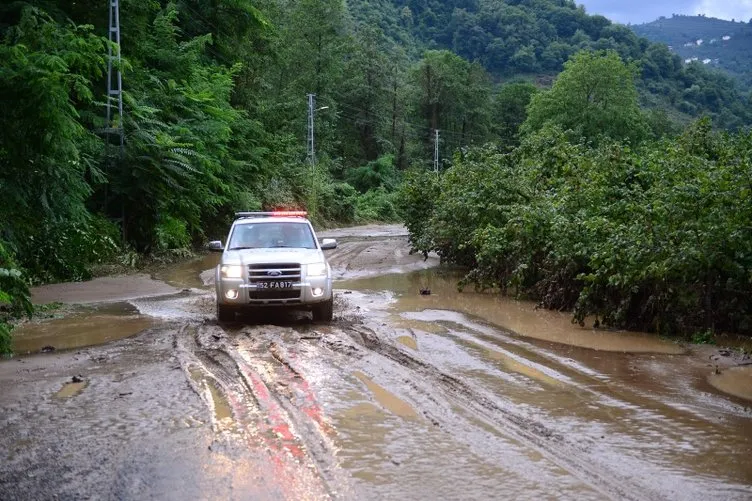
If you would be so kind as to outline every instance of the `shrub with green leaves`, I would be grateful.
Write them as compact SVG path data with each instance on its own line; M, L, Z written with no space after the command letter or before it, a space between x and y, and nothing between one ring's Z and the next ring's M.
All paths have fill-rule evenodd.
M14 261L11 254L7 251L4 245L0 241L0 354L11 354L11 332L13 328L11 321L24 315L31 317L33 311L28 286L23 274Z
M423 251L437 250L445 259L471 267L464 282L485 289L505 290L512 286L515 292L536 298L546 307L573 310L576 322L594 314L605 325L687 335L708 331L752 332L752 196L752 133L725 134L713 132L707 119L691 125L680 138L649 143L635 149L620 143L603 142L595 148L571 142L567 134L553 127L527 137L515 152L505 156L483 148L468 154L442 175L434 205L416 195L403 199L411 236L424 245ZM409 177L403 194L415 190L422 176Z
M396 200L397 196L397 192L389 192L382 187L368 191L357 198L355 216L357 222L390 222L399 220Z
M398 182L398 174L394 166L394 155L385 155L363 166L350 170L347 175L347 179L348 183L356 188L359 192L364 193L377 188L382 187L391 192L396 186Z

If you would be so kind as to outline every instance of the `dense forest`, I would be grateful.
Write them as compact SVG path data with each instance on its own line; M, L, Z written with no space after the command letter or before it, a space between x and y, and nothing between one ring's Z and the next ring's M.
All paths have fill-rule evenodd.
M725 70L740 82L743 89L749 90L752 86L752 24L740 20L730 21L702 16L692 16L674 15L669 18L663 17L653 22L631 26L635 33L654 42L665 43L684 60L696 61L696 64L704 64Z
M581 204L610 202L622 192L606 193L610 183L630 183L626 189L671 190L671 182L688 182L684 162L703 173L694 189L710 198L702 210L715 211L715 185L706 176L749 176L749 138L744 132L720 133L699 122L683 133L708 145L706 151L673 152L674 138L691 118L707 115L715 127L741 131L750 121L749 102L730 79L699 65L686 65L664 45L654 44L599 16L590 16L569 0L505 1L366 1L121 0L121 47L107 42L108 1L33 0L6 3L0 9L0 215L0 349L7 349L9 319L31 311L27 286L33 283L89 278L92 264L115 261L134 266L143 255L176 256L224 232L235 210L271 207L306 207L316 224L407 219L416 250L439 250L446 259L470 266L478 284L504 285L515 275L493 269L511 263L479 243L491 224L505 232L511 194L537 218L539 203L557 229L565 216L608 220L602 212L580 213L576 201L558 216L545 203L560 204L557 195L587 189ZM750 302L749 229L737 223L749 210L749 191L722 193L736 204L734 212L713 212L711 222L740 239L732 254L709 258L699 246L703 283L696 285L697 270L681 276L658 310L695 309L699 300L707 317L679 321L676 330L725 328L748 331ZM596 312L614 326L634 321L608 308L623 308L620 295L608 288L612 277L590 262L592 249L572 250L576 266L566 259L547 261L554 242L540 242L528 265L539 271L540 258L561 281L547 281L567 296L545 304ZM108 124L105 119L108 50L122 55L123 113ZM316 157L311 163L306 150L307 94L315 94ZM465 212L475 219L445 221L435 214L443 201ZM536 272L520 282L519 291L534 297L546 275ZM732 323L720 323L706 310L720 301L736 314ZM550 187L530 193L520 188L528 175L543 176ZM464 207L482 192L487 214L500 214L501 219L478 217L479 207ZM460 223L465 239L447 243L442 234ZM439 134L439 173L432 173L436 130ZM601 184L573 186L569 179L597 178ZM658 289L639 289L651 306ZM514 176L503 176L494 170L501 162ZM675 177L659 175L661 168L678 170ZM428 176L431 185L409 193ZM686 280L699 290L683 294ZM553 239L553 233L544 231L533 238ZM679 201L667 197L664 212ZM636 324L651 326L642 312ZM110 131L123 131L123 145ZM740 293L724 296L727 287Z

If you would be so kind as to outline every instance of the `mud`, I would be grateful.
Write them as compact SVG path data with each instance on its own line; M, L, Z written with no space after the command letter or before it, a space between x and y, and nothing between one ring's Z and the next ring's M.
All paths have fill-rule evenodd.
M364 290L388 290L397 294L398 301L392 309L401 313L402 318L415 323L429 323L442 322L445 311L451 310L470 314L522 336L604 351L665 353L670 354L680 354L685 350L674 342L662 340L653 335L641 333L588 328L573 324L571 313L558 312L537 308L535 302L515 300L507 297L470 291L458 292L456 283L463 277L461 272L428 270L411 275L395 274L345 281L340 286ZM429 295L419 294L421 290L431 290Z
M714 387L726 393L745 400L752 402L752 365L744 365L746 366L732 367L709 376L709 383Z
M283 314L246 318L234 324L218 325L204 267L211 262L198 260L159 274L172 285L173 294L129 300L128 311L110 314L113 327L130 317L148 317L154 323L133 336L101 345L0 361L0 452L0 499L290 499L689 499L752 499L752 415L744 398L722 394L748 388L748 368L731 368L738 360L709 347L681 347L634 333L596 331L571 325L568 317L537 310L528 304L457 291L444 271L415 271L398 275L364 277L395 268L405 273L431 263L409 255L403 229L390 226L335 230L341 253L330 256L338 275L334 322L315 325L307 315Z
M85 282L62 283L39 286L31 289L32 300L33 304L44 304L57 302L67 304L80 304L119 301L125 301L131 299L172 294L180 290L161 281L152 279L149 275L141 274L101 277Z
M14 329L13 344L14 352L18 354L36 353L44 349L64 350L102 344L132 336L158 323L154 318L140 315L135 307L128 303L112 303L98 306L73 309L69 316L25 323Z

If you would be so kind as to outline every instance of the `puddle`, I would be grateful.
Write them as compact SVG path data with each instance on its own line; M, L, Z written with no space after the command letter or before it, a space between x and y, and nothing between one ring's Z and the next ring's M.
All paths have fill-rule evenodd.
M223 423L232 422L233 414L229 402L217 384L212 378L208 378L199 370L192 367L189 371L191 379L202 387L208 389L212 405L214 417L218 423Z
M140 315L134 307L127 303L112 303L97 307L83 309L66 317L22 324L13 331L13 351L18 354L36 353L47 347L51 346L58 350L64 350L102 344L132 336L157 324L154 319Z
M65 383L61 389L53 395L56 398L63 399L72 397L78 395L84 389L88 386L88 381L84 381L78 382L69 382Z
M403 418L416 419L418 415L411 405L398 397L373 381L360 371L355 371L354 374L361 382L363 382L373 395L376 401L383 407L392 413Z
M412 349L417 351L418 350L417 341L413 337L404 335L406 336L401 336L397 337L396 341Z
M752 401L752 365L733 367L722 371L720 374L713 374L708 378L708 382L717 389L725 393L744 399Z
M200 258L177 264L157 273L155 277L174 287L181 288L186 288L208 289L213 287L214 275L214 270L219 263L221 253L212 252Z
M469 290L459 293L456 284L463 274L445 270L425 270L404 275L396 274L340 282L337 286L361 290L390 290L397 294L398 300L393 308L400 312L411 312L432 309L458 311L478 317L486 321L523 336L575 346L605 351L645 353L679 354L685 352L680 346L647 333L601 330L578 326L571 322L572 314L547 310L537 309L533 301L520 301L498 295L479 293ZM421 318L426 322L419 329L426 330L437 321L428 314ZM430 289L430 295L421 295L421 289Z

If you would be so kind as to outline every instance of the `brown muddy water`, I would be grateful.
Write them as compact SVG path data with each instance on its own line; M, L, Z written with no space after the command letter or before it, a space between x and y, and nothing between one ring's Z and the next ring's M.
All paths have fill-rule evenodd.
M588 489L594 482L579 484L556 467L577 471L564 457L544 468L545 461L535 463L541 452L522 428L521 437L496 423L475 406L499 405L517 423L531 421L544 425L556 440L576 443L573 458L585 453L595 470L612 477L610 497L641 499L703 499L712 494L722 499L752 499L752 412L744 390L750 388L748 367L729 369L717 375L713 364L671 343L636 333L600 332L570 324L564 316L534 309L533 305L470 293L457 294L452 278L438 272L353 281L339 284L355 291L392 291L392 302L383 307L354 291L349 295L373 321L369 324L375 332L392 330L391 339L403 357L413 357L464 383L458 392L475 395L470 402L457 402L448 410L431 410L422 393L430 394L442 386L420 389L421 383L394 368L388 370L370 361L356 376L372 395L370 401L352 396L353 405L340 413L336 428L352 440L341 448L351 467L371 482L389 483L389 471L404 462L412 465L415 485L426 479L454 493L456 477L436 478L432 467L420 468L407 451L443 450L433 435L406 421L380 401L379 388L388 388L401 401L413 407L417 415L436 419L453 438L450 442L473 443L467 451L458 443L448 446L467 469L467 477L510 478L527 487L509 497L547 497L545 485L562 485L561 497L584 499L604 495ZM422 440L403 450L393 442L412 443L404 435L408 427ZM541 485L526 476L513 477L518 468L537 472ZM370 429L387 429L377 435L364 434L358 429L360 416ZM466 420L463 426L445 422L447 411ZM514 459L489 463L487 457L499 458L509 453ZM488 486L464 491L473 499ZM473 442L483 432L485 453L478 453L481 444ZM431 296L420 296L419 289L431 287ZM415 388L397 391L402 380ZM534 329L552 329L554 334L538 333ZM645 489L631 491L635 482ZM550 449L542 455L551 458Z
M137 309L129 303L111 303L102 305L80 307L71 314L64 317L25 323L13 330L13 349L16 354L36 353L45 349L64 350L103 344L132 336L157 324L157 320L151 317L140 315Z
M388 290L398 295L398 301L395 309L405 312L428 309L438 309L458 311L476 316L510 331L527 337L597 350L638 353L656 353L679 354L685 350L673 342L660 339L650 334L623 331L613 331L584 327L571 323L571 313L537 309L534 302L517 300L493 294L477 293L467 289L460 293L456 284L463 275L458 272L434 269L407 274L395 274L338 282L336 286L361 290ZM431 291L431 295L420 295L419 291L426 288ZM410 320L409 315L402 315L403 320Z
M155 278L159 279L176 288L186 288L207 289L212 288L214 268L219 264L221 253L212 252L199 258L175 265L170 266L163 270L156 273Z

